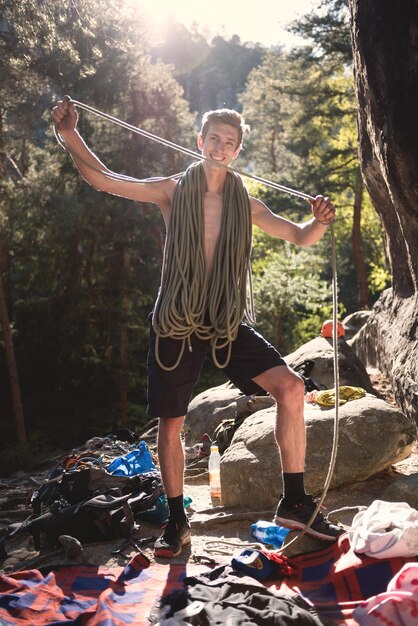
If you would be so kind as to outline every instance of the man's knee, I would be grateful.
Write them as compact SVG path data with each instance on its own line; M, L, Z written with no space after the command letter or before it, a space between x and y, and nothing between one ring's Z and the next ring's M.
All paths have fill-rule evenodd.
M163 440L168 441L166 440L174 439L180 436L181 431L184 422L185 416L179 416L181 417L165 418L160 418L158 426L158 437L159 441Z
M275 384L273 389L270 393L275 398L276 402L288 402L294 400L300 401L304 396L304 381L298 374L289 368L285 368Z

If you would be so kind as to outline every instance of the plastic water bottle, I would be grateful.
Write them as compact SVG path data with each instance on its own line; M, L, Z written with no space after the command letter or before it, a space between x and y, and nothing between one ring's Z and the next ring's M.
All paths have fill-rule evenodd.
M278 548L282 546L284 540L290 530L289 528L282 527L266 521L259 521L251 525L251 535L263 543L271 545Z
M212 498L220 500L221 496L220 468L220 461L221 459L218 447L217 445L212 445L210 454L209 459L209 466L208 464L209 474L210 496Z

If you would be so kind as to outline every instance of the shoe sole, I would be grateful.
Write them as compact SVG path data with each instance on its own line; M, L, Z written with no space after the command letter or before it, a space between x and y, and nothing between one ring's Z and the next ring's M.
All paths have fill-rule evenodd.
M191 536L189 536L182 540L180 547L176 552L171 551L169 548L158 548L154 550L154 556L166 558L174 558L180 555L182 551L183 547L191 542Z
M274 523L277 525L288 527L295 530L303 530L306 526L306 524L299 522L295 520L290 520L285 518L281 518L276 516L274 519ZM337 540L340 535L327 535L315 530L310 526L305 533L312 536L323 540L332 542Z

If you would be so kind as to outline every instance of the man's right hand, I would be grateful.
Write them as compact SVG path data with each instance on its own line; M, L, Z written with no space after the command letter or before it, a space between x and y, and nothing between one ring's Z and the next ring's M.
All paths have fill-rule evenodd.
M78 115L76 109L69 96L65 95L52 110L52 117L58 132L63 135L67 132L74 131L77 125Z

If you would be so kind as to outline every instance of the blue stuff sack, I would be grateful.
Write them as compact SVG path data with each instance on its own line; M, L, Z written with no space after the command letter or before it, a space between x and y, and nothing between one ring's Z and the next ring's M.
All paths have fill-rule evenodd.
M123 456L116 458L106 467L106 471L112 475L123 476L133 476L139 474L149 473L154 474L160 474L152 459L148 446L145 441L140 441L136 448Z

